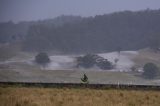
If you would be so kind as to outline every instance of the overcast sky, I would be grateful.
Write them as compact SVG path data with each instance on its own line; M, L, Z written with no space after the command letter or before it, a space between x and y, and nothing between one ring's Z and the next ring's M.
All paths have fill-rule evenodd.
M101 14L111 13L117 11L130 10L134 11L139 10L143 10L148 8L153 9L159 9L160 7L160 0L0 0L0 22L4 21L8 21L11 20L15 22L25 20L36 20L50 18L56 17L60 15L73 15L88 16L103 15Z

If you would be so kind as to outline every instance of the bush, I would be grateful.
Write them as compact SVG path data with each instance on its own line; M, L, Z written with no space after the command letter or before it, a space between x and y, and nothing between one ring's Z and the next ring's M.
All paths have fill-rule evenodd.
M43 53L38 53L35 57L35 62L42 65L45 65L50 62L50 60L47 54L48 53L45 53L41 52Z
M84 74L82 79L81 77L81 81L84 83L89 83L88 78L86 74Z
M108 61L108 60L103 58L103 57L96 55L92 54L88 54L84 56L77 57L77 67L91 68L92 67L96 65L97 66L100 68L106 70L104 69L108 70L106 69L112 69L113 67L112 63Z
M148 63L144 65L143 70L144 70L143 74L146 78L151 79L153 79L155 76L156 78L156 76L158 72L158 68L155 64L151 63Z
M88 54L86 55L82 57L83 56L77 57L77 62L78 62L77 66L79 67L90 68L94 66L96 62L97 55L92 54Z
M97 65L97 66L102 69L105 70L113 69L113 66L111 62L110 63L107 59L103 59L95 64Z

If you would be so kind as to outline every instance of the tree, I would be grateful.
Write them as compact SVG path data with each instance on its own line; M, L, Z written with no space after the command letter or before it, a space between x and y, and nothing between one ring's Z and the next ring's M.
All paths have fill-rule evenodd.
M80 67L78 66L86 68L90 68L94 66L96 62L96 60L98 56L93 54L88 54L86 55L82 57L83 56L77 57L77 62L78 62L77 66Z
M103 58L103 57L93 54L88 54L84 56L77 57L77 67L90 68L94 66L98 66L100 68L104 70L112 69L113 67L112 63L108 61L108 60Z
M34 22L32 23L28 29L27 36L25 36L26 43L25 41L24 46L26 49L24 50L36 50L40 51L45 50L53 50L71 53L102 52L102 51L107 52L115 51L120 52L121 50L119 47L122 47L122 50L137 50L140 49L150 46L149 37L151 37L155 38L154 35L159 33L160 24L160 10L145 10L147 11L142 10L144 11L140 11L134 12L130 11L118 12L106 15L100 15L93 17L84 18L76 23L68 23L68 22L64 24L60 27L56 27L55 22L46 21ZM11 33L7 35L12 35L12 31L14 27L11 30L7 30L11 28L0 27L0 41L5 41L7 33ZM63 20L59 22L63 24ZM36 27L31 27L31 25L34 26ZM15 27L16 29L20 29L16 27ZM31 23L30 21L28 24ZM4 39L1 38L5 37ZM3 30L6 29L6 31Z
M81 77L81 81L84 83L89 83L88 78L86 74L84 74L82 79Z
M109 70L113 68L113 66L111 62L110 63L107 59L103 59L96 63L96 64L98 67L104 70Z
M152 78L156 77L158 71L158 67L153 63L146 63L143 68L144 72L143 73L144 77L145 77L149 79L154 79Z
M35 57L35 62L39 64L45 66L48 62L49 64L50 60L47 54L48 53L40 52L42 53L38 53Z

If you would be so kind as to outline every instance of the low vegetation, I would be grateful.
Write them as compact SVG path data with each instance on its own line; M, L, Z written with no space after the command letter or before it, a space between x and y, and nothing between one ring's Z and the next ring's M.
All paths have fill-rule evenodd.
M48 62L49 64L50 60L47 54L48 53L44 53L42 52L38 54L35 56L35 62L39 64L45 66Z
M0 87L0 105L3 106L159 106L160 102L160 92L158 91L140 91L132 90L128 91L128 90L104 90L86 89L78 89L70 88L72 89L65 88L61 89L53 88L20 88L12 87L4 88Z
M156 77L158 73L158 69L159 70L157 66L153 63L146 63L143 68L144 72L143 73L144 77L149 78L147 79L152 79Z
M88 54L86 55L77 57L77 67L90 68L94 67L95 66L99 67L100 69L107 70L114 68L113 67L112 63L106 59L103 58L103 57L93 54Z
M84 73L83 78L81 78L81 81L84 83L89 83L89 82L88 78L86 74L85 75Z

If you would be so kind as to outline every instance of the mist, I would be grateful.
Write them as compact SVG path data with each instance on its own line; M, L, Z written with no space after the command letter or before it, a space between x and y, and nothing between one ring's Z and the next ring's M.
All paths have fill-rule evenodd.
M160 8L160 1L142 0L122 0L118 1L114 0L87 0L83 1L77 0L27 0L24 1L18 0L11 1L7 0L1 0L0 3L0 81L38 82L76 82L80 83L80 78L82 74L87 73L92 83L116 83L120 81L123 84L132 82L135 84L160 84L159 78L160 78L159 70L160 58ZM154 73L150 72L145 68L149 66L154 69ZM40 54L40 60L36 58Z
M44 0L29 0L25 1L17 0L12 1L10 0L1 0L0 3L0 22L4 22L11 21L15 22L24 21L33 21L46 19L50 18L54 18L61 15L74 15L78 16L87 17L91 16L100 15L116 12L127 10L136 11L140 10L144 10L148 8L151 9L159 9L160 7L160 1L158 0L150 1L152 0L123 0L119 1L115 0L87 0L83 1L77 0Z

